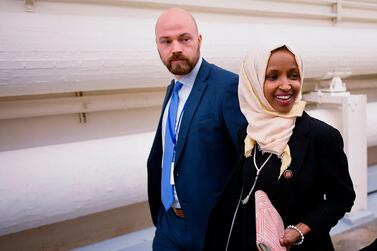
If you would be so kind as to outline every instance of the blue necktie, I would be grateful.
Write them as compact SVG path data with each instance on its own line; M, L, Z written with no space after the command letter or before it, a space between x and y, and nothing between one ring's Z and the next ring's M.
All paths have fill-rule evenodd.
M167 210L170 208L174 200L173 188L170 182L171 176L171 168L174 161L176 138L176 132L175 128L176 126L177 114L179 99L178 93L183 84L177 81L174 86L174 88L171 96L166 125L165 133L164 146L162 166L161 194L162 201L165 208Z

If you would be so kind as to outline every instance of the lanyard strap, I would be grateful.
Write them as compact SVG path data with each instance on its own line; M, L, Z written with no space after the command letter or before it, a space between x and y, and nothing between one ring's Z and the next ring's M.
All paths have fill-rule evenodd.
M178 129L179 129L181 122L184 111L185 110L186 102L185 103L183 107L177 122L175 126L174 131L171 124L170 122L169 121L168 125L170 139L172 140L174 147L174 151L175 153L175 148L177 140ZM170 114L169 112L167 120L170 121Z

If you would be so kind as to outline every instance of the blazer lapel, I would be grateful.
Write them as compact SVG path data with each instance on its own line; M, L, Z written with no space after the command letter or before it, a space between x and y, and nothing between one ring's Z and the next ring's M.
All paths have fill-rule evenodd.
M161 167L161 163L163 151L162 148L162 120L164 111L168 101L170 98L173 88L174 81L172 81L170 85L167 88L167 89L163 103L162 108L155 136L152 146L151 152L149 157L148 159L148 163L160 163L159 165L155 165L155 166L159 166L160 169Z
M168 101L169 100L172 93L174 84L174 80L173 79L167 88L166 94L164 99L162 107L161 118L162 118L164 111Z
M307 147L309 142L309 138L307 135L311 128L310 120L308 115L304 112L302 116L297 119L294 131L293 136L288 143L290 148L292 158L292 162L289 168L293 174L293 178L297 177L303 162L304 158L306 155Z
M210 66L203 58L202 64L199 71L192 89L190 94L186 102L185 107L184 113L182 119L179 131L179 135L177 144L176 149L176 156L175 162L176 166L181 156L186 140L189 129L194 115L201 100L203 94L207 86L206 80L209 74Z
M169 99L172 93L174 84L174 80L173 79L169 85L168 85L165 97L164 98L164 99L160 116L158 126L157 133L160 135L158 135L162 141L161 137L162 133L162 122L165 109ZM161 144L161 150L162 148L162 142ZM162 150L161 151L162 153Z
M151 152L156 153L161 157L162 155L162 118L164 115L164 111L167 103L170 98L170 96L173 91L174 80L172 80L166 91L164 101L162 104L162 108L159 121L158 120L158 124L156 134L153 143ZM160 162L162 161L157 161Z

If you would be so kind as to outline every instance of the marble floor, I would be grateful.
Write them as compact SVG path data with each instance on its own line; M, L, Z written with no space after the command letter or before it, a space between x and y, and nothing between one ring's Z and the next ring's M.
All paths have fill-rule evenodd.
M368 195L368 211L371 216L364 224L360 223L356 225L349 225L341 220L331 231L331 235L336 251L357 251L373 242L377 237L377 192ZM151 251L152 241L155 229L151 227L142 230L121 236L116 237L112 239L96 243L83 247L72 250L73 251L104 251L102 250L111 251Z
M149 228L144 230L109 240L77 249L73 251L98 251L102 250L121 251L151 251L151 240L154 234L154 228ZM332 235L332 240L336 251L357 251L373 242L377 237L377 218L373 219L375 220L369 222L334 235Z
M368 212L372 214L373 218L366 223L355 226L347 226L342 223L338 223L336 227L332 229L332 240L336 251L356 251L368 245L377 239L377 191L368 195ZM372 251L377 251L377 247L376 249Z
M368 223L346 231L336 235L332 236L332 238L336 251L356 251L368 245L377 239L377 219L376 219Z

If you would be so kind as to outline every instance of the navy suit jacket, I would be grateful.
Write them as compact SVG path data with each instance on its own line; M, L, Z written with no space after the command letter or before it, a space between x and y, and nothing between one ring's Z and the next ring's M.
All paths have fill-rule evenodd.
M201 66L186 104L180 127L176 151L176 156L174 173L175 185L181 206L185 213L187 222L194 233L193 242L197 243L197 247L201 247L203 243L209 214L222 191L224 186L233 170L236 157L237 130L247 121L240 111L237 92L238 84L238 76L203 60ZM159 211L164 209L161 200L161 173L162 149L161 124L163 112L172 92L173 82L168 86L162 109L161 116L147 164L148 176L148 195L150 208L154 225L157 226Z

